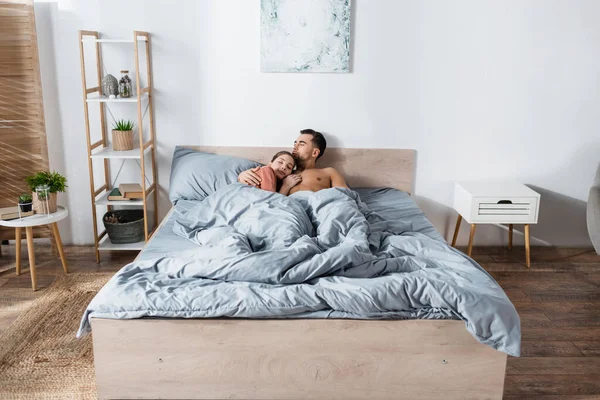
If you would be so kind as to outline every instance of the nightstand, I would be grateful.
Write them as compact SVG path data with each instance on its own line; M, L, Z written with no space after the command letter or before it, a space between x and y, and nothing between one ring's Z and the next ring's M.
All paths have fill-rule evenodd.
M20 275L21 269L21 240L22 236L21 231L25 227L29 260L32 285L33 291L37 290L35 259L32 226L50 225L55 239L62 264L64 272L68 274L68 267L62 246L62 242L58 228L57 222L64 219L68 216L68 210L62 206L57 206L57 211L50 214L37 214L19 219L7 220L0 220L0 225L7 227L15 227L16 251L16 275Z
M512 249L513 224L524 224L524 230L526 254L526 265L530 268L530 240L529 225L537 223L539 209L540 195L523 184L507 183L465 182L455 182L454 209L459 213L451 246L455 246L461 222L463 218L471 225L467 256L471 256L476 224L509 224L509 233L508 248Z

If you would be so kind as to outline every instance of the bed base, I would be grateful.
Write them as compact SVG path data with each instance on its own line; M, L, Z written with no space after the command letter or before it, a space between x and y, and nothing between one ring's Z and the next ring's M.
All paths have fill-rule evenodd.
M507 355L476 341L466 330L463 321L446 320L369 321L359 320L291 320L210 319L151 319L117 320L92 318L93 336L98 395L100 399L314 399L502 399Z

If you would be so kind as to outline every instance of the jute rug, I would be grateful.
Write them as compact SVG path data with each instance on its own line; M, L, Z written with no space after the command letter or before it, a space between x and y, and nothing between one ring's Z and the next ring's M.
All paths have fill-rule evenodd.
M83 311L96 293L110 278L114 273L71 273L60 277L0 336L0 399L96 399L96 393L91 334L79 340L75 336Z

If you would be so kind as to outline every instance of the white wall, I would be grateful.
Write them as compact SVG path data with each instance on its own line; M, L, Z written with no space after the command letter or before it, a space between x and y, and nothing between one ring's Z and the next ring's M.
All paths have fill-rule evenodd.
M443 1L353 0L352 49L352 74L268 74L259 72L259 0L97 1L60 0L35 4L51 167L67 175L70 191L60 199L71 208L72 217L61 226L65 243L93 243L77 35L77 29L99 30L108 38L131 37L133 29L151 31L155 94L155 114L158 148L161 217L169 208L167 194L171 153L176 144L291 146L298 130L309 127L323 131L333 147L413 148L418 151L416 193L418 202L441 233L450 238L456 214L450 210L453 180L512 180L534 185L542 192L540 224L532 229L533 244L589 246L584 211L588 189L600 157L600 1L522 0L499 1L467 0ZM133 69L131 54L120 48L105 51L107 70L116 75L123 66ZM480 227L475 244L506 244L505 231L496 227ZM463 226L462 243L468 230Z

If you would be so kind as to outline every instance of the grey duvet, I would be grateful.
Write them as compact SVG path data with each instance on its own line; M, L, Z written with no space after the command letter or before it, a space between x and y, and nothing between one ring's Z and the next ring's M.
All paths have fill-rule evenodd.
M233 184L222 188L194 206L177 220L173 228L174 232L198 245L179 254L133 262L121 269L99 292L86 309L78 334L82 335L90 330L89 317L120 319L148 317L193 318L229 317L250 318L342 318L365 319L459 319L464 321L467 329L478 341L513 356L520 355L520 320L515 308L493 278L472 260L443 242L413 231L411 221L386 220L368 209L353 190L336 188L313 192L298 192L288 197L239 184Z

